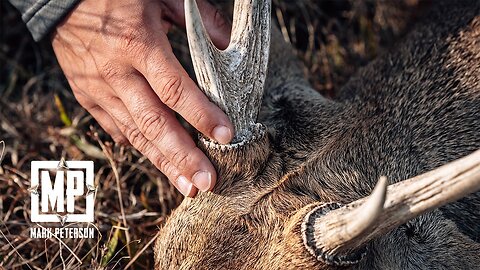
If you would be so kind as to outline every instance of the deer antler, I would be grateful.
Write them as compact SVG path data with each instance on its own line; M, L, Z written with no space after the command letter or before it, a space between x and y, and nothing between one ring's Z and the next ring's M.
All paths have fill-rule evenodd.
M342 265L355 263L359 256L348 256L349 252L360 249L369 241L428 211L459 199L480 189L480 150L465 157L423 174L387 187L385 179L381 179L370 196L356 201L342 207L334 206L327 204L315 208L307 214L302 225L304 243L309 251L316 257L330 264Z
M242 142L251 139L258 127L255 123L260 107L267 70L270 40L270 18L271 2L264 0L247 0L235 1L232 33L230 45L223 51L216 48L211 41L205 29L195 0L185 0L186 27L190 51L199 86L205 94L229 116L235 128L235 135L232 143Z

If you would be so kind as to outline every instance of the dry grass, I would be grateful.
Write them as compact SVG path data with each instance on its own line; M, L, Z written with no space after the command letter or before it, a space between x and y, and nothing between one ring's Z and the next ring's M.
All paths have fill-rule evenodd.
M152 241L170 211L180 203L181 198L164 177L139 153L133 149L116 146L97 124L76 102L56 62L48 41L34 44L15 10L5 1L1 1L0 68L0 141L5 141L5 155L0 167L0 268L17 269L119 269L127 267L138 269L153 269ZM286 1L275 0L273 12L277 19L286 39L294 45L299 56L305 62L310 80L319 91L330 97L360 67L394 43L402 34L417 13L419 4L414 0L382 1L330 0L318 1L314 0ZM30 223L30 161L35 160L58 160L61 156L69 160L94 160L98 190L95 203L95 226L98 230L98 239L30 239L29 228L37 225ZM172 44L187 68L191 70L184 36L178 31L172 35Z

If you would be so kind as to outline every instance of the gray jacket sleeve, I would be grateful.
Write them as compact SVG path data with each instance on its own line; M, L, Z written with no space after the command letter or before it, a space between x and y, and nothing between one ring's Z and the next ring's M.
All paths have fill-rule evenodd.
M13 5L21 12L23 21L25 22L35 41L39 41L49 33L76 5L81 0L9 0L12 5Z

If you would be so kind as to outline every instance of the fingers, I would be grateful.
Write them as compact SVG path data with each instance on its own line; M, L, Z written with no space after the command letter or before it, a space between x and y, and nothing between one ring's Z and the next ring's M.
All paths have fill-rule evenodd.
M191 197L195 196L198 190L187 178L181 175L175 167L163 155L153 144L144 138L135 139L135 147L143 154L159 169L169 178L172 183L184 196ZM121 130L127 134L132 134L133 132L128 130L135 126L135 124L127 122L131 119L124 120L122 121L112 117L98 105L87 107L89 112L98 122L106 132L110 134L117 143L127 144L130 142L123 134Z
M85 21L85 17L77 10L57 32L66 34L61 43L54 43L55 51L71 85L78 85L73 92L82 94L79 101L97 120L102 127L118 142L129 142L144 155L171 180L174 185L186 196L194 196L199 189L204 191L213 189L216 179L216 173L211 163L176 119L173 111L177 112L198 130L213 140L226 144L232 140L234 132L231 122L221 109L211 103L190 78L173 54L165 30L163 18L169 12L158 8L158 4L145 5L146 1L132 2L127 5L122 1L118 2L114 1L107 7L100 5L96 6L94 0L92 6L84 7L88 10L98 10L102 20ZM212 36L213 40L226 46L228 44L229 30L219 12L200 0L200 8L209 19L205 21L208 28L212 28ZM180 9L174 8L183 20L183 3ZM89 26L88 30L75 27L84 23ZM182 1L167 0L173 3ZM176 20L179 16L172 15Z
M130 144L126 138L114 122L111 116L99 106L91 101L88 97L78 93L78 88L75 84L71 83L72 87L76 93L74 93L77 100L83 108L85 108L96 120L99 124L112 138L115 142L123 145Z
M171 110L164 105L151 89L149 85L141 75L137 73L131 73L123 76L124 80L120 82L114 80L111 84L121 101L108 101L111 107L111 113L118 119L125 119L122 121L127 122L126 126L135 126L140 132L134 131L129 131L130 127L123 131L127 136L132 144L136 147L141 147L145 140L151 142L155 148L159 149L166 159L174 165L177 170L181 172L183 177L190 179L197 188L203 191L207 191L212 189L216 180L216 173L214 168L203 152L197 147L188 133L180 124ZM124 105L125 109L119 109ZM134 136L130 133L135 132ZM114 103L119 104L112 106Z
M129 143L127 139L122 133L108 113L103 110L100 106L96 105L86 110L97 120L97 121L100 125L112 138L115 142L124 145L128 145Z
M177 168L166 158L158 148L141 133L124 105L120 99L113 97L108 103L112 117L114 122L125 136L135 148L143 154L159 169L168 177L173 184L183 195L191 197L195 195L198 190L187 177L181 174Z
M233 126L224 112L211 102L206 97L189 77L173 54L166 36L160 33L157 42L159 43L144 49L148 51L143 56L132 59L134 68L141 72L162 103L178 113L194 127L203 134L212 139L222 144L227 144L232 140L234 132Z
M213 6L207 0L197 0L197 4L205 26L210 37L216 46L220 49L224 49L228 46L230 38L231 26L230 22L225 17L220 10ZM184 0L163 0L163 2L168 9L169 12L165 15L176 24L185 27L185 21Z
M103 89L102 93L109 93L95 99L100 105L93 103L92 98L89 98L77 92L76 97L82 106L93 116L106 132L110 134L115 141L119 143L131 144L139 151L143 154L159 169L167 176L175 187L184 195L190 197L195 196L198 190L192 183L191 179L191 175L181 173L172 162L168 160L155 144L150 141L140 132L138 127L130 115L130 113L120 99L111 95L114 93L108 84L104 83L98 83L95 88ZM135 96L136 98L130 100L141 100L148 99L152 97L159 101L155 94L149 89L150 96L145 97L140 94ZM136 108L135 116L142 115L143 110L141 106L148 105L140 102ZM206 168L211 169L212 167L207 158L205 157L207 163ZM213 187L214 181L212 181L212 186L207 189L202 187L202 190L208 190ZM128 98L128 93L123 95L123 98ZM186 132L181 126L181 131ZM130 86L139 85L135 83ZM145 81L143 85L148 85ZM171 146L167 144L167 149ZM117 88L120 84L121 83L117 83ZM176 153L168 153L172 155ZM129 86L129 84L124 85ZM131 104L131 102L126 103Z
M145 138L140 135L136 141L136 147L134 144L134 147L147 157L157 168L165 174L165 175L176 188L182 194L187 197L193 197L197 194L198 190L192 183L192 182L180 173L170 161L168 161L158 148L157 148L150 142ZM114 121L126 132L133 133L129 131L132 125L135 126L135 124L131 122L127 122L130 120L119 120L115 119ZM126 123L121 122L125 121Z

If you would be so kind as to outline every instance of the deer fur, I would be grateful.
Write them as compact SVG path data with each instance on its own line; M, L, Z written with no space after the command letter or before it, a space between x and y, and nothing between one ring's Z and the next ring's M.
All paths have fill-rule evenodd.
M272 29L268 74L258 123L262 123L248 141L224 147L202 138L199 143L218 171L218 181L214 190L185 200L171 215L161 230L154 249L156 269L334 269L339 268L317 259L308 252L302 239L301 224L306 214L321 202L346 204L369 195L381 175L385 176L392 182L402 181L467 155L480 148L480 1L434 1L435 6L400 44L359 71L340 91L334 100L324 98L311 87L303 76L301 65L276 29ZM455 202L424 214L369 242L359 254L351 253L357 261L347 269L480 269L480 191Z

